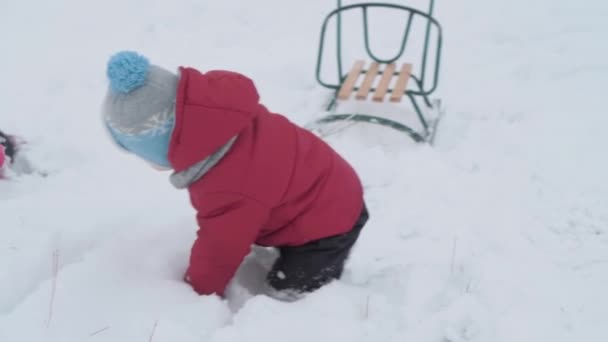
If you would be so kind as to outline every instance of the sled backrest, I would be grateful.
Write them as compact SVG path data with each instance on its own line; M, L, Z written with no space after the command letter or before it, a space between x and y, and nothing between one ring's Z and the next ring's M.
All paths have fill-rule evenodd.
M411 7L387 3L363 3L341 6L341 1L338 1L338 7L327 15L322 25L316 70L316 77L318 82L325 87L337 90L341 87L347 77L350 70L345 70L343 66L350 62L344 60L342 51L345 32L342 28L342 15L360 11L363 29L362 37L368 61L387 65L394 64L397 60L405 58L406 62L419 66L416 71L412 71L411 76L413 87L407 92L413 95L420 95L427 96L434 92L437 87L441 54L442 38L441 26L437 20L432 17L433 1L431 0L429 14ZM401 12L405 21L405 27L399 48L394 56L380 56L372 50L370 40L370 12L381 8L390 9ZM337 34L335 40L336 49L337 77L334 81L327 81L321 76L323 66L325 43L328 25L332 20L336 20L336 26ZM403 56L412 35L412 23L419 20L424 23L424 38L420 48L422 52L417 60L413 60L415 56ZM434 59L433 63L429 63L430 58ZM359 34L361 33L349 32L351 34ZM431 36L435 37L431 43ZM431 35L432 31L437 33Z

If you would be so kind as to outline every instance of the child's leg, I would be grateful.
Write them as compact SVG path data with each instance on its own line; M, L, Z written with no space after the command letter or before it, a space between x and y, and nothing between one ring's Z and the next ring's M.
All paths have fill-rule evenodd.
M300 293L313 291L332 281L341 277L346 260L362 229L369 217L367 210L364 205L361 215L351 231L343 234L322 239L301 246L280 248L280 255L268 275L268 283L274 290Z

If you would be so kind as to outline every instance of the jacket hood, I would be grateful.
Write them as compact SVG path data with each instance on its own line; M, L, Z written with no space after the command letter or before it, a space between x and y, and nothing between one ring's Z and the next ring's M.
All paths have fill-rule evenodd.
M254 84L249 78L234 72L217 70L208 72L203 74L195 69L187 67L180 67L181 76L178 85L175 108L176 121L169 146L168 158L175 172L180 172L207 158L252 124L260 109L259 96Z

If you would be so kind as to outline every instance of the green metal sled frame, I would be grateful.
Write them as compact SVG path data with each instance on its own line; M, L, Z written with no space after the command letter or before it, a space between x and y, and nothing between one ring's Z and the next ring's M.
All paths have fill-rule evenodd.
M337 0L337 8L329 13L323 22L321 30L316 69L316 78L319 84L335 91L326 109L328 111L333 111L337 108L338 93L348 75L343 72L342 47L342 13L355 10L361 10L364 29L363 33L366 52L369 58L374 62L388 65L401 58L406 48L413 20L418 17L426 21L426 30L421 60L420 75L410 74L415 89L404 89L404 95L408 97L422 126L422 131L418 132L410 127L391 119L365 114L331 114L316 120L314 124L320 124L345 120L350 121L375 123L393 128L407 134L416 142L432 142L434 136L436 121L431 123L424 116L416 98L421 98L428 109L437 110L438 103L432 103L428 97L436 90L438 84L442 42L442 31L440 23L432 17L434 6L434 0L430 0L428 14L412 7L386 3L360 3L342 6L341 0ZM407 12L407 22L399 50L393 58L385 59L380 58L373 53L370 46L368 8L389 8ZM338 83L325 82L321 77L321 73L327 27L329 22L336 15L337 28L336 47ZM427 61L429 53L429 42L432 27L437 28L437 36L434 69L428 71L433 73L430 83L426 82L427 68ZM358 91L360 87L354 86L352 91ZM376 88L370 88L369 92L375 92ZM387 89L387 93L392 93L394 89ZM393 76L398 76L400 72L394 72ZM368 70L360 70L364 75Z

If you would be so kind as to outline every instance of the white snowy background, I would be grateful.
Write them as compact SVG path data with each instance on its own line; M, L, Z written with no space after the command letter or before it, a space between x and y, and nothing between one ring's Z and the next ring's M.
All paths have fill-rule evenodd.
M255 294L255 288L272 257L262 250L249 257L230 286L228 299L198 296L181 281L196 227L186 192L171 188L167 176L116 149L101 128L98 110L106 88L105 63L112 53L128 48L144 53L155 63L175 70L179 65L240 71L255 80L265 105L302 125L318 116L329 93L313 79L321 21L335 6L334 1L208 1L196 0L152 1L4 0L0 2L0 129L26 137L30 161L47 175L24 175L0 182L0 341L155 341L409 341L424 342L505 341L608 341L608 133L608 113L604 104L608 72L608 3L604 1L536 0L490 1L479 0L437 1L436 13L444 28L445 40L439 91L446 108L436 147L413 144L391 130L365 125L327 139L353 163L364 181L371 218L348 264L345 277L298 302L286 303ZM394 30L384 29L377 43L390 50L395 46ZM412 4L425 7L424 0L415 0ZM362 31L351 29L354 38Z

